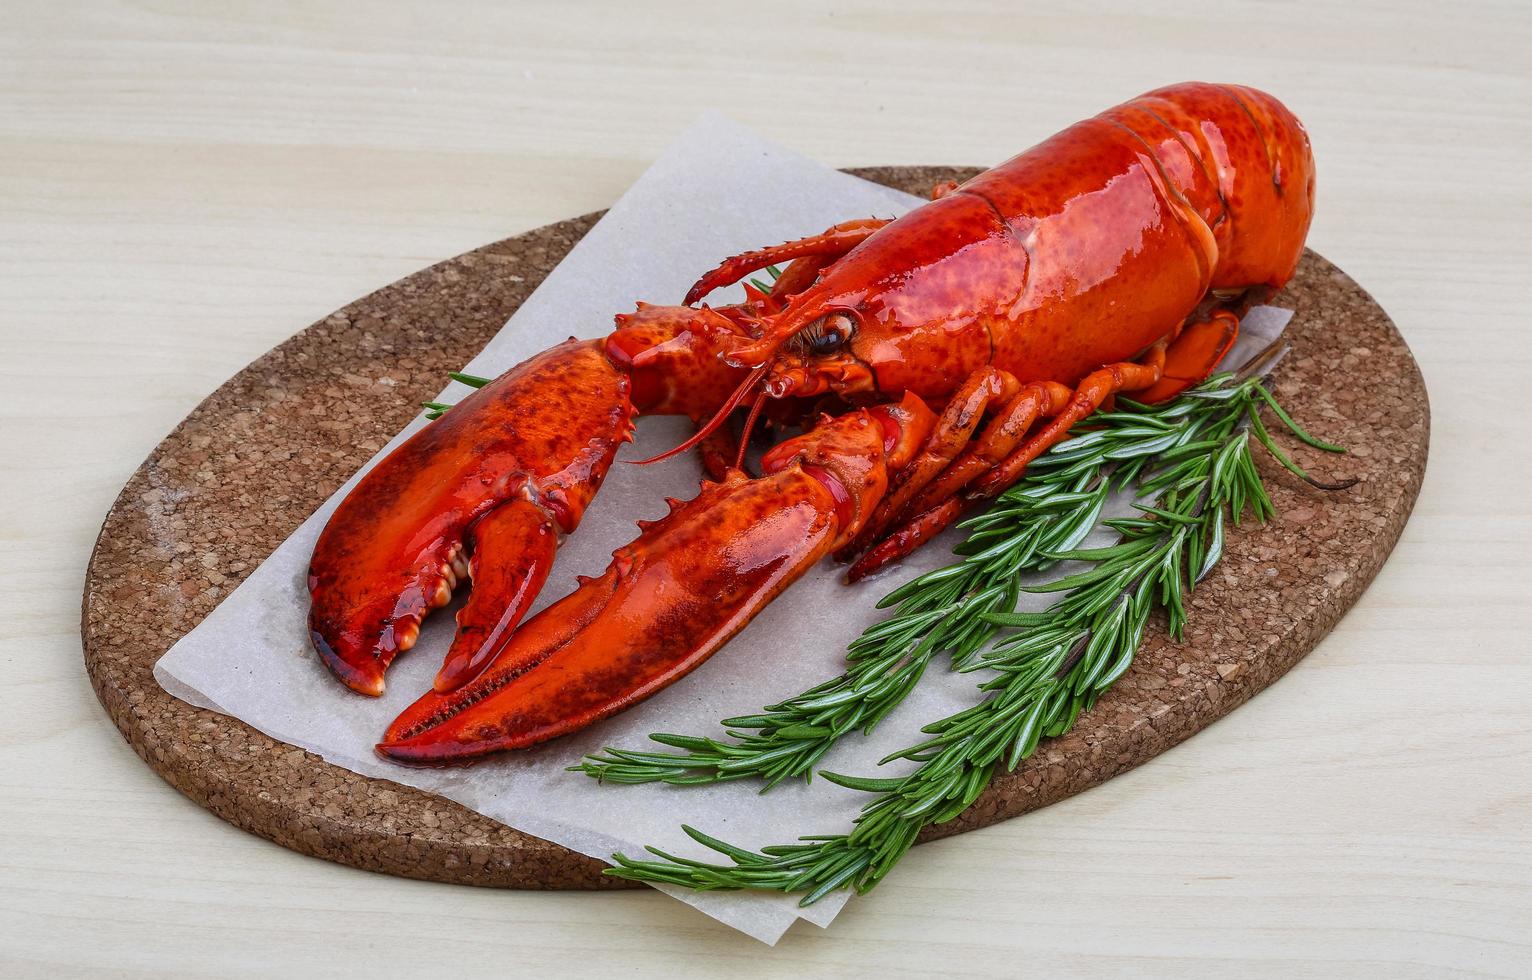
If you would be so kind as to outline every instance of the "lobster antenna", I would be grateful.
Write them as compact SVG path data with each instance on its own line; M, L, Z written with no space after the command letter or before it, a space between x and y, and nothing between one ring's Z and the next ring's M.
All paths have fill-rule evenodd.
M764 387L757 393L745 422L740 438L738 451L734 466L735 469L743 470L746 456L752 431L760 415L767 397L767 393Z
M762 380L770 367L770 361L753 369L750 373L706 424L700 427L695 434L680 444L655 456L643 460L633 461L633 465L648 465L665 460L693 448L719 428L735 408L749 395L751 390Z

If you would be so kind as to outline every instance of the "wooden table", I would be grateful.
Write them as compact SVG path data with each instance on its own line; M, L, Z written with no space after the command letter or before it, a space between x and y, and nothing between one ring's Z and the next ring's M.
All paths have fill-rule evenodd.
M0 472L0 676L8 714L0 739L0 974L56 976L76 972L290 975L351 973L757 975L1107 974L1527 975L1532 968L1532 644L1517 621L1532 592L1532 455L1516 423L1532 361L1527 325L1532 9L1518 3L1178 4L1109 3L1082 14L881 3L859 10L776 4L735 14L716 5L302 4L101 3L87 10L11 1L0 9L0 431L9 462ZM800 926L772 951L656 894L499 893L395 879L306 859L226 826L167 787L131 754L96 703L81 669L77 619L82 569L101 517L128 474L167 430L235 369L313 319L420 266L507 234L608 204L701 109L718 106L772 138L833 164L995 162L1067 123L1152 86L1192 76L1247 82L1277 92L1310 126L1320 164L1320 208L1310 243L1372 290L1414 346L1434 397L1434 456L1417 512L1389 566L1333 635L1283 681L1207 733L1109 785L1019 821L922 848L872 898L855 902L828 932Z

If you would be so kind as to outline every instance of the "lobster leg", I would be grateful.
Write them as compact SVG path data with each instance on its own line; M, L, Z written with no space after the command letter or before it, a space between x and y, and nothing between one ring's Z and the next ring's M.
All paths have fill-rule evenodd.
M1062 410L1072 395L1071 388L1052 382L1036 382L1022 386L971 442L953 447L951 463L935 471L918 473L912 468L911 477L886 497L855 543L844 552L853 555L876 542L887 528L911 516L923 514L955 496L970 483L999 464L1018 447L1038 418L1052 417Z
M1073 426L1095 412L1107 398L1117 393L1151 388L1160 380L1166 361L1167 338L1153 346L1140 362L1121 362L1098 369L1083 379L1046 425L976 480L968 492L948 497L925 510L894 531L854 563L847 573L848 581L854 582L907 555L949 526L973 503L994 497L1018 481L1029 463L1065 437Z
M986 427L981 437L919 493L890 493L885 505L902 496L899 508L879 508L850 552L879 537L888 525L903 519L904 524L866 553L847 572L852 583L911 552L954 522L973 502L997 496L1020 478L1027 464L1063 438L1074 424L1091 414L1119 391L1133 391L1141 402L1162 403L1210 376L1237 339L1240 318L1226 307L1183 326L1168 340L1155 345L1141 362L1111 365L1088 376L1072 394L1063 386L1048 382L1024 386L1004 412ZM1021 440L1038 417L1054 417L1052 423L1021 446ZM973 492L958 496L970 483L977 483Z
M745 252L727 259L716 268L702 276L686 295L684 303L692 306L713 290L738 282L751 273L776 263L807 258L817 259L821 269L825 260L841 257L888 223L892 219L865 218L842 222L822 233L767 248ZM802 278L803 268L793 272L793 283ZM800 285L805 286L813 280L811 275Z
M1200 383L1211 375L1238 338L1239 318L1230 310L1217 310L1205 319L1190 324L1183 328L1168 349L1162 377L1154 384L1137 394L1137 400L1152 404L1169 400L1188 388Z
M920 456L904 472L901 480L883 499L849 550L868 544L905 511L911 500L950 465L954 459L968 444L986 412L997 403L1015 398L1021 386L1011 374L990 366L985 366L974 372L949 401Z
M980 438L910 505L908 511L918 514L941 501L956 495L975 479L992 469L1011 454L1026 436L1037 419L1051 417L1062 411L1073 393L1068 387L1052 382L1041 382L1026 385L1001 415L987 426Z
M1032 460L1066 437L1073 426L1095 412L1106 398L1119 392L1131 392L1149 388L1161 378L1166 360L1166 345L1164 341L1154 346L1141 362L1123 362L1098 369L1080 382L1066 406L1040 431L974 484L975 495L985 498L993 497L1016 482Z
M381 755L403 762L441 763L528 746L574 731L648 697L691 671L737 633L772 599L833 548L853 535L886 488L888 472L906 465L928 435L934 417L917 397L908 394L903 403L853 411L774 447L762 460L763 476L752 480L736 469L722 483L707 483L692 502L673 501L671 514L656 522L641 522L639 538L617 550L608 569L526 623L502 644L490 666L473 681L449 693L430 692L395 719L377 748Z
M741 453L740 440L725 427L720 427L707 434L699 445L699 457L704 472L708 478L716 482L723 481Z

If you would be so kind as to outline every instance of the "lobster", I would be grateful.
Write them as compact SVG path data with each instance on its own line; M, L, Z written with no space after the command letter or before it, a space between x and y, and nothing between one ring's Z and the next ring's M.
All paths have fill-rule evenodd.
M1158 403L1207 378L1235 340L1243 312L1281 288L1296 270L1312 215L1315 166L1302 124L1277 99L1248 87L1189 83L1158 89L1076 125L962 184L936 187L929 202L897 219L852 219L816 235L732 257L701 277L680 306L640 305L602 339L565 342L524 362L470 395L379 462L339 505L318 540L309 571L311 641L334 675L359 693L380 695L387 665L415 642L422 615L447 604L465 576L474 583L434 686L390 725L376 751L402 763L442 763L533 745L583 727L656 693L713 654L806 569L830 553L849 561L851 582L901 558L1020 479L1028 464L1119 393ZM687 415L695 435L649 463L697 446L708 478L699 492L615 552L609 568L523 624L525 612L543 585L560 536L574 531L638 413ZM747 284L744 302L714 307L701 302L714 290L781 263L786 266L769 289ZM758 477L745 471L745 449L762 415L773 430L795 433L764 452Z

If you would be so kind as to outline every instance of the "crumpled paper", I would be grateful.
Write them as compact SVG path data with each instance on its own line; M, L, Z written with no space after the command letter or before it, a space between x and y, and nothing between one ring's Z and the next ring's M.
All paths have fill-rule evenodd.
M720 718L752 713L843 671L845 646L881 616L875 601L903 581L950 561L951 536L935 541L900 566L853 587L839 583L840 567L828 562L810 571L714 657L687 677L639 706L567 738L465 767L425 769L399 767L375 756L371 748L396 714L429 688L451 638L452 617L445 611L427 619L416 647L391 667L383 699L359 697L333 679L308 645L306 566L318 533L360 471L155 666L155 677L168 692L191 703L230 714L275 738L317 753L333 764L435 793L526 832L603 860L618 850L636 856L648 843L680 855L720 859L680 832L682 822L751 849L808 834L845 832L868 796L822 781L781 786L763 797L750 781L704 787L606 786L565 768L606 746L647 747L650 732L716 734ZM688 129L573 250L464 371L491 377L568 336L595 337L610 331L613 314L633 309L634 301L676 302L695 278L725 255L813 233L853 216L897 216L921 200L847 175L764 141L722 116L709 114ZM701 477L693 454L642 469L617 462L578 531L565 542L535 611L574 588L574 574L600 574L615 547L635 537L634 519L662 516L665 496L693 497ZM897 775L910 764L876 767L878 758L919 738L919 726L974 703L978 676L933 671L870 738L850 737L824 760L823 767L849 773ZM825 927L846 903L844 892L801 910L794 895L661 889L763 942L774 943L800 917ZM646 417L618 460L640 458L685 439L691 428L684 420ZM1279 333L1290 313L1265 308L1252 312L1231 363L1240 363ZM426 423L419 417L366 465L365 470ZM437 400L457 402L468 390L452 383Z

